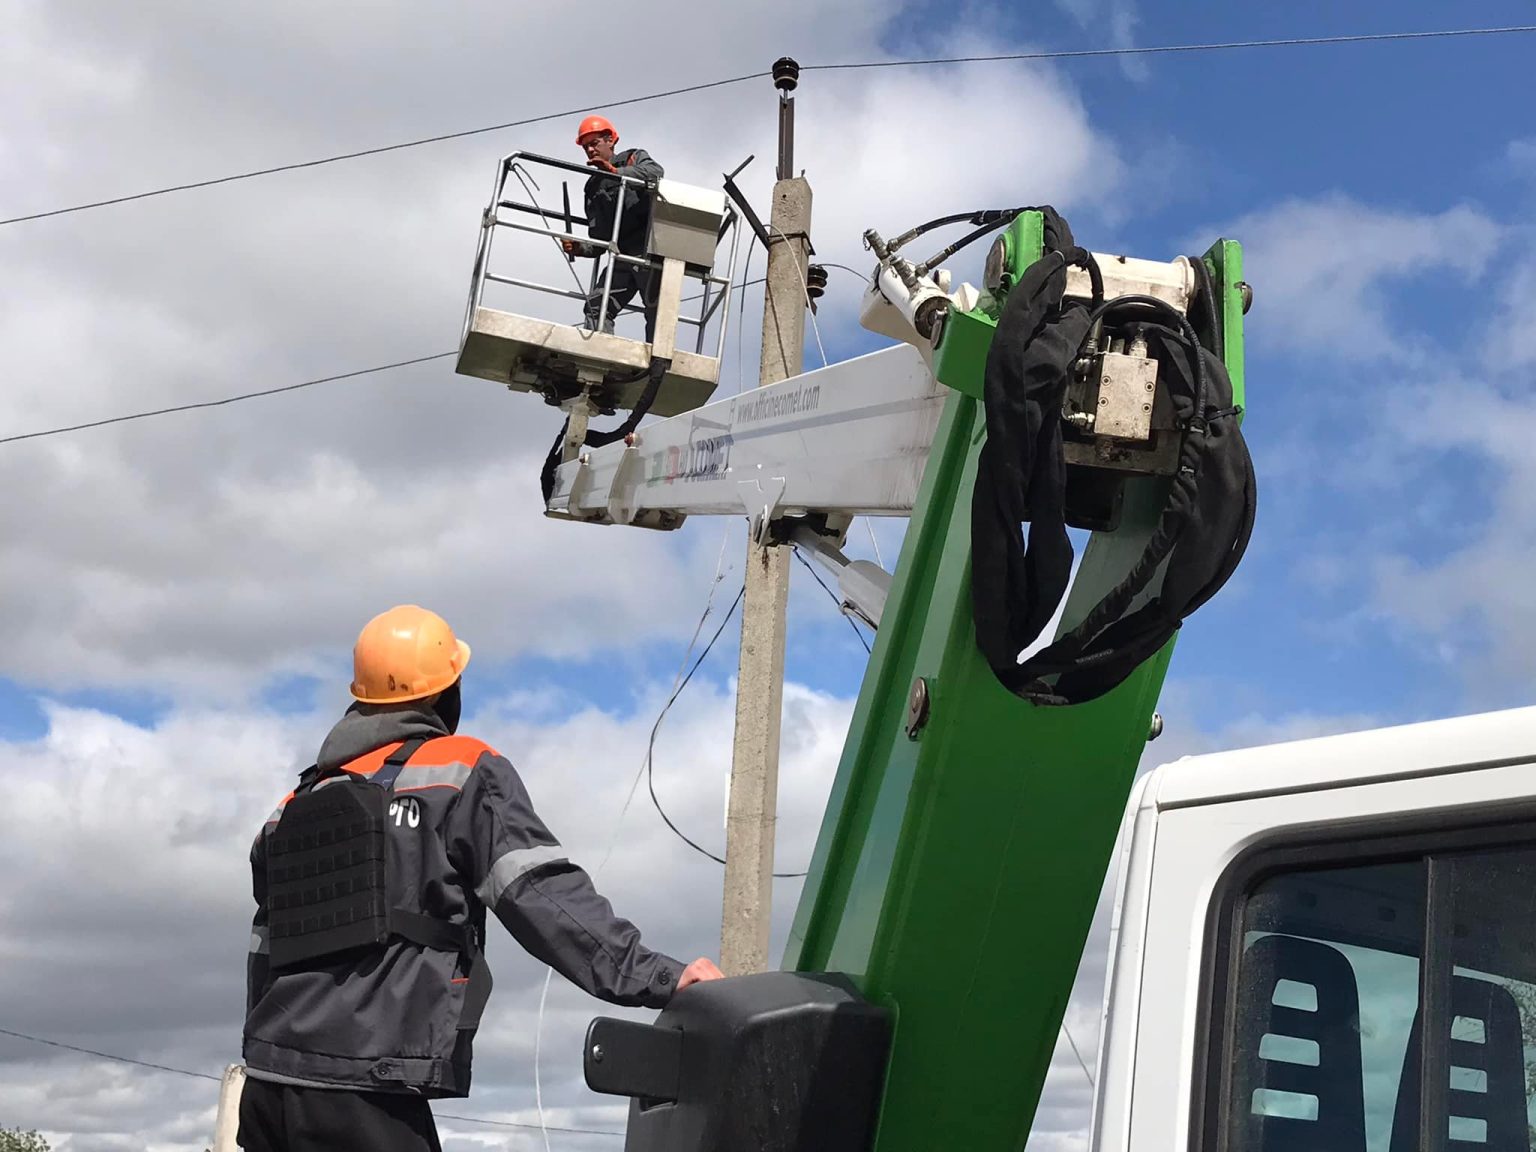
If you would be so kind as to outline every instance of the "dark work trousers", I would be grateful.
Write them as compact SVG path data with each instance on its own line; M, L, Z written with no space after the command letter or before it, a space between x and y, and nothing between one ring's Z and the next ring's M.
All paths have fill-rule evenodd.
M614 264L606 321L602 326L603 331L611 333L620 310L639 293L644 313L646 343L653 342L660 278L658 270L652 266L638 266L617 260ZM602 277L599 276L596 288L585 304L585 324L588 329L598 329L598 318L602 308Z
M243 1085L239 1111L238 1145L246 1152L442 1152L428 1100L413 1096L288 1086L247 1078Z

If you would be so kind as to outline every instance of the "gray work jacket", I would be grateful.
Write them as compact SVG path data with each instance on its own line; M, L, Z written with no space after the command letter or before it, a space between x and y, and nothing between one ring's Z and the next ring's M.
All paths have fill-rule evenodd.
M671 998L684 965L643 945L637 927L617 915L540 819L512 763L481 741L448 734L440 719L428 709L354 705L326 738L317 765L369 776L406 740L427 737L395 781L387 826L389 866L404 890L391 896L401 907L474 930L482 943L487 908L527 951L594 996L619 1005L661 1008ZM473 955L454 955L396 938L361 958L322 958L305 969L273 971L268 963L265 847L291 792L258 833L251 855L256 911L252 928L243 1052L248 1076L281 1083L450 1097L468 1094L472 1044L489 972Z

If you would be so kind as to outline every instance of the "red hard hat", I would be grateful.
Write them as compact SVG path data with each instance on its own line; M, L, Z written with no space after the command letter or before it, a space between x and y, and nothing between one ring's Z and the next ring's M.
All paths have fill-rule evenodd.
M576 142L579 146L587 136L600 133L608 133L617 141L618 133L610 121L601 115L590 115L581 122L576 138Z

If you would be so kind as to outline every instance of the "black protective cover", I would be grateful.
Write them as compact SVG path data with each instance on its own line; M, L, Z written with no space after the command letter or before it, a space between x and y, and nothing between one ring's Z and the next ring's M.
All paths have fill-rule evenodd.
M650 1044L618 1021L594 1020L585 1055L587 1083L594 1090L632 1096L626 1152L863 1152L871 1142L887 1063L892 1024L890 1011L864 1001L846 978L832 975L773 972L695 984L677 995L649 1030L660 1034ZM648 1095L676 1083L675 1100ZM666 1062L675 1048L677 1065L675 1082Z

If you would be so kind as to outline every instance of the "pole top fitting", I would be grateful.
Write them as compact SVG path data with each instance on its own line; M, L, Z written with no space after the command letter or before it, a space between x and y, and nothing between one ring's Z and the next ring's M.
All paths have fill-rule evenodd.
M824 265L812 264L806 268L806 281L807 295L813 300L819 299L824 293L828 282L827 270Z
M800 66L795 60L789 57L782 57L773 63L772 72L773 80L776 88L787 94L796 89L800 72Z

